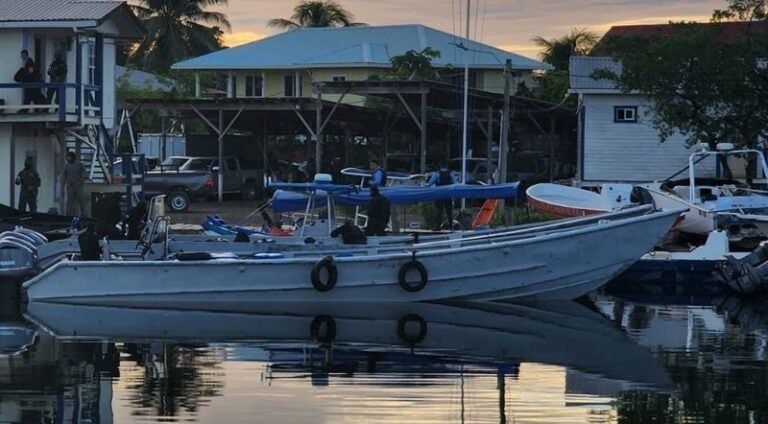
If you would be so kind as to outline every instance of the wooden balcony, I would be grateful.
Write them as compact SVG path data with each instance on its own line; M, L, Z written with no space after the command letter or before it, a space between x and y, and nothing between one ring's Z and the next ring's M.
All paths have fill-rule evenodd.
M69 126L96 125L100 123L102 114L101 87L93 85L66 83L1 83L0 88L0 123L28 123L37 122L65 124ZM35 103L31 104L23 104L25 90L29 90ZM51 103L46 102L46 96L50 88L58 93L58 98L52 96Z

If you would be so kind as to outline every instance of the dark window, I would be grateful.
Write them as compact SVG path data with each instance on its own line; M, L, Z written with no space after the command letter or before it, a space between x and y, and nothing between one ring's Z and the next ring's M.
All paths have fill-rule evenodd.
M293 75L285 75L284 78L284 96L287 97L293 97L296 95L295 90L295 76Z
M247 75L245 78L245 97L262 97L263 80L261 76L251 75Z
M621 123L637 123L637 106L615 106L614 109L614 122Z
M236 159L232 158L227 158L226 161L227 170L230 171L237 171L237 163Z
M332 82L344 82L346 81L346 77L343 75L335 75L337 76L332 76Z

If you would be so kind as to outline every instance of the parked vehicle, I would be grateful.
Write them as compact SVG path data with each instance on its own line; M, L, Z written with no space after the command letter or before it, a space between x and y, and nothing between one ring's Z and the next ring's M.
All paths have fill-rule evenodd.
M153 171L147 173L145 180L145 193L149 196L160 194L165 194L171 211L180 212L188 209L190 201L214 196L218 188L218 176L222 173L217 157L199 157L173 156L168 158ZM262 169L256 162L243 160L236 157L224 157L223 188L224 193L240 193L245 198L251 199L256 198L262 194L264 186Z
M487 158L466 158L467 184L488 183L489 168L491 173L490 183L498 182L498 168L496 159L489 162ZM462 182L462 158L455 158L450 160L448 168L452 171L457 182Z

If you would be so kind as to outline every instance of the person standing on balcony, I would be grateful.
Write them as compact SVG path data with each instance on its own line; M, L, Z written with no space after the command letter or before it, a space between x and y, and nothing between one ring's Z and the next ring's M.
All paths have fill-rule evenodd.
M18 70L14 76L14 81L20 83L25 83L38 82L39 78L36 69L34 60L29 55L27 50L22 50L20 54L22 62L22 67ZM23 104L33 104L41 96L40 89L25 87L23 90ZM26 113L28 109L20 109L18 113Z
M62 178L66 189L66 215L82 217L87 216L86 209L86 202L84 190L84 184L87 177L86 167L81 162L77 160L74 152L71 151L66 154L67 163L65 165Z
M68 72L68 68L66 63L63 59L63 54L60 52L56 52L54 61L50 65L47 72L51 83L62 83L66 81L66 77ZM49 87L47 90L47 97L46 95L47 104L50 104L53 99L56 105L59 103L59 91L58 87Z
M41 183L39 175L36 171L31 160L27 158L24 169L20 171L15 180L15 184L20 186L19 201L18 209L23 212L25 212L28 206L29 212L35 213L37 210L37 202L38 188L40 187Z

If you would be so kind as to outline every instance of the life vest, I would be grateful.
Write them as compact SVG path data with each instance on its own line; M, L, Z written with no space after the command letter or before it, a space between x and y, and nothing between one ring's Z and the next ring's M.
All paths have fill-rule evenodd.
M450 170L439 170L438 173L438 178L436 184L438 186L450 185L452 183L451 180L451 175Z

